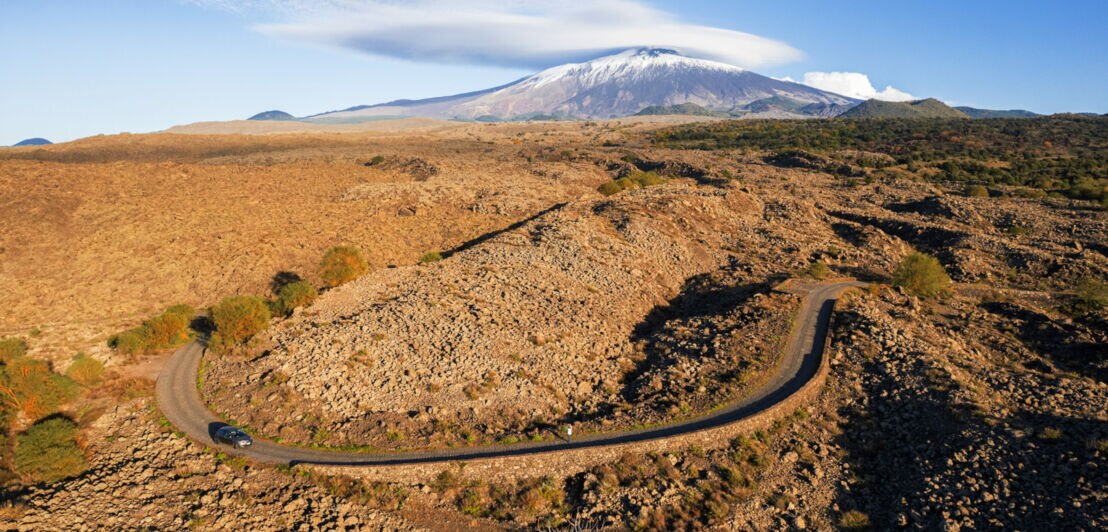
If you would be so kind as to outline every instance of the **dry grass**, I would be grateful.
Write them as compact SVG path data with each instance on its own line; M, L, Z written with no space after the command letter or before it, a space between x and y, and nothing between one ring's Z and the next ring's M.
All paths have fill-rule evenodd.
M32 350L67 358L80 349L97 355L107 350L100 344L112 333L134 325L168 305L183 301L201 308L233 293L265 294L275 273L294 272L318 285L318 257L334 245L351 244L365 250L371 268L415 263L427 249L447 249L545 208L551 202L590 190L607 177L591 164L549 163L548 170L562 174L558 181L536 175L520 150L541 148L511 143L519 127L497 134L474 126L424 129L405 138L379 134L289 134L264 136L151 134L98 137L36 150L10 150L0 157L0 279L0 335L25 335L37 327L45 331ZM365 167L374 154L422 158L441 169L431 180L418 182L402 170ZM501 141L476 141L480 137L502 135Z

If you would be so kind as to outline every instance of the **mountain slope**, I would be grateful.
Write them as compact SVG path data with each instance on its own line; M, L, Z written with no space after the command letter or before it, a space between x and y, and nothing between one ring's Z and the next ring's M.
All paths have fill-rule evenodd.
M962 112L972 118L1031 118L1041 116L1040 114L1024 110L997 110L981 109L964 106L953 107L955 109Z
M36 146L49 145L54 143L46 139L42 138L30 138L19 142L13 145L13 147Z
M684 104L670 105L666 106L660 105L646 107L638 112L635 116L681 115L692 116L726 117L730 114L710 110L693 103L682 103Z
M278 110L269 110L252 116L247 120L264 121L289 121L296 120L296 117L288 113Z
M606 118L633 115L646 108L694 104L712 112L756 115L761 112L792 116L830 116L856 104L856 100L796 83L781 81L722 63L683 56L672 50L644 48L634 49L586 62L557 66L504 86L477 92L417 101L398 101L376 106L363 106L309 117L310 121L334 122L363 120L384 116L420 116L451 119L524 119L536 116L551 116L569 118ZM765 99L777 103L761 111L746 111L745 106ZM781 102L791 102L784 109Z
M908 102L891 102L872 99L862 103L840 115L839 118L967 118L967 115L933 98Z

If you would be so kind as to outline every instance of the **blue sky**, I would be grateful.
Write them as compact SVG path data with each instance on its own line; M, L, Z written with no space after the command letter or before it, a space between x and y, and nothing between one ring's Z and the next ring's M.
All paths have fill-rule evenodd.
M864 73L879 92L889 86L912 95L989 108L1024 108L1040 112L1081 111L1108 113L1108 2L1101 0L1041 2L1009 0L879 2L859 0L838 4L814 0L745 1L741 0L605 0L577 8L553 7L569 2L493 0L454 0L448 9L433 9L436 0L420 0L423 5L367 0L327 0L331 3L295 0L0 0L0 146L36 136L62 141L102 133L154 131L194 121L240 119L262 110L279 109L301 115L400 98L430 97L490 87L518 78L541 66L591 53L580 42L612 47L642 39L641 45L675 44L773 76L802 80L811 72ZM398 29L375 26L383 15L415 21ZM521 13L543 31L511 33ZM486 38L481 33L495 30L507 45ZM345 12L362 10L363 20Z

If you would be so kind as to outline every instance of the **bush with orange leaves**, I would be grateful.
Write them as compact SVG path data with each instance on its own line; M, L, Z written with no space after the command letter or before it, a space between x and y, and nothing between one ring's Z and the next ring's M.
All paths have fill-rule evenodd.
M54 372L46 361L25 357L19 357L0 367L0 402L4 407L5 413L13 411L21 412L30 419L36 419L44 415L54 412L62 405L76 398L78 391L78 386L72 379Z
M351 281L368 272L368 265L357 248L350 246L337 246L326 252L322 259L320 267L320 278L329 286L334 287Z

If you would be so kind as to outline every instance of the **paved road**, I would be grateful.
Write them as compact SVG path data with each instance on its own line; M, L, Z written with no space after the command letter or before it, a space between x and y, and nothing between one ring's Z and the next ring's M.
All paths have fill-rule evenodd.
M702 416L657 427L574 437L572 442L557 441L535 442L403 453L365 453L329 451L281 445L257 438L251 447L241 450L226 450L260 462L291 464L301 463L331 465L373 465L439 462L559 451L567 449L599 446L655 439L714 427L754 415L785 399L798 390L815 375L819 367L834 301L848 287L862 285L856 281L815 286L804 299L783 357L773 376L753 393L735 403ZM207 409L198 392L197 378L203 347L198 341L181 348L172 356L158 378L156 396L161 411L172 424L192 438L206 444L213 444L212 435L223 423Z

